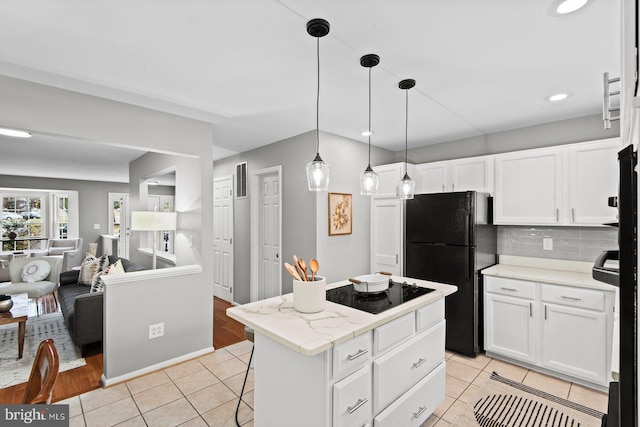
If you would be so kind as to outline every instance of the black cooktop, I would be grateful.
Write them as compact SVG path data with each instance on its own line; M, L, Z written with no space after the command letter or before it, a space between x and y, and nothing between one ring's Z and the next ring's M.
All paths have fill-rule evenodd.
M434 291L434 289L421 287L414 284L403 283L391 281L388 290L375 294L365 294L355 291L352 284L332 289L326 291L327 300L330 301L374 314L378 314L415 298Z

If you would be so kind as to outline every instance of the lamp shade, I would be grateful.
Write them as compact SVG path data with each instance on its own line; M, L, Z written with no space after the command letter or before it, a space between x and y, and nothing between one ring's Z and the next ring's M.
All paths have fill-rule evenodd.
M177 222L177 212L160 212L138 211L133 211L131 219L131 229L137 231L153 231L176 230Z

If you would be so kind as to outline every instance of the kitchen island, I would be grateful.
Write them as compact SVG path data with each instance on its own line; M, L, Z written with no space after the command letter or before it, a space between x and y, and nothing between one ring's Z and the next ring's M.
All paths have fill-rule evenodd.
M255 333L254 417L256 426L352 426L373 425L380 426L421 425L443 400L445 395L444 346L445 331L444 298L458 289L454 286L392 275L392 280L435 290L374 315L345 305L327 301L323 311L311 314L295 311L292 294L283 295L227 309L228 316L254 329ZM327 285L328 289L351 285L347 280Z

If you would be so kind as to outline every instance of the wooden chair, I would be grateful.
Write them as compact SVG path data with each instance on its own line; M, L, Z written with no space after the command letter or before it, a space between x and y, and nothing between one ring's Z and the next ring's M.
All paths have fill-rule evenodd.
M22 403L25 404L51 404L54 387L58 376L59 368L59 357L53 339L47 339L41 342L36 353L32 368L26 387Z

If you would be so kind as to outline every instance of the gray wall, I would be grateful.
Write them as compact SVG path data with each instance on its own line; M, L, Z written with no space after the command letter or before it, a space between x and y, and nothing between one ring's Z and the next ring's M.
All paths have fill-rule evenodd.
M278 165L282 165L282 210L283 214L282 247L282 260L289 262L294 254L306 259L317 258L320 263L320 274L327 276L328 281L341 279L369 270L369 198L360 196L358 175L367 165L367 145L334 135L322 132L320 136L320 154L331 167L330 188L331 192L353 193L354 197L354 235L328 238L326 201L328 196L326 192L308 192L305 167L315 156L315 131L307 133L217 161L213 163L213 176L235 175L235 164L247 161L248 178L253 171ZM234 199L234 300L240 304L250 301L250 199L253 189L248 186L247 199ZM390 162L394 155L390 151L372 148L372 164ZM287 273L283 272L282 293L292 292L292 281ZM351 263L345 255L346 251L352 258ZM337 247L340 251L330 251Z
M618 250L618 229L610 227L556 227L498 226L498 254L507 255L542 258L569 260L575 261L594 262L596 258L603 250ZM553 250L543 250L543 238L553 238Z
M67 190L78 191L79 205L79 237L84 239L84 251L91 242L99 243L98 253L101 253L101 242L100 235L109 233L109 219L108 192L116 192L127 193L129 189L129 184L91 181L14 176L0 175L0 187L54 190ZM100 224L101 229L94 229L94 224Z
M511 130L411 149L407 152L410 161L417 164L442 160L446 160L522 150L616 137L620 135L618 120L612 123L612 129L604 130L601 115L592 115ZM398 160L404 159L404 151L395 153Z
M211 166L213 133L211 124L109 100L11 78L0 76L0 115L3 125L40 133L81 138L88 144L94 141L112 143L145 150L190 155L200 166L183 181L176 181L176 195L183 191L193 203L189 208L189 224L193 224L193 244L185 258L202 263L202 272L180 276L177 293L159 292L152 282L126 283L118 293L120 300L136 301L135 309L120 310L120 319L126 319L125 323L113 318L105 317L105 328L114 339L104 341L104 367L107 380L171 360L211 348L212 344L212 285L213 281L212 250L210 244L205 244L204 236L212 236L212 183ZM148 326L158 320L144 309L148 306L162 307L170 304L175 308L165 323L165 330L188 331L176 343L174 334L148 341ZM112 303L117 307L132 307L127 302L116 299ZM179 293L180 304L174 304ZM135 298L144 293L145 299ZM193 196L193 190L198 192L197 198Z

